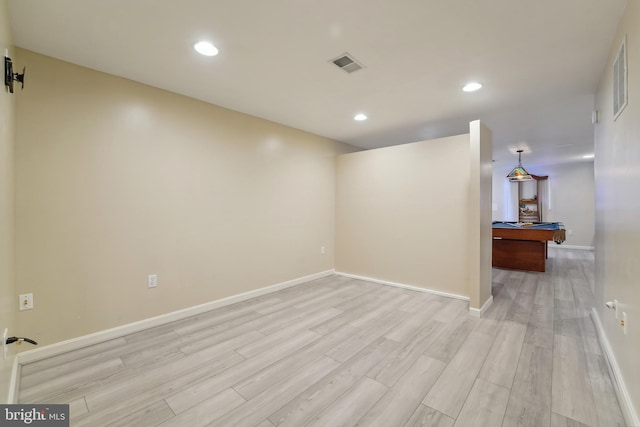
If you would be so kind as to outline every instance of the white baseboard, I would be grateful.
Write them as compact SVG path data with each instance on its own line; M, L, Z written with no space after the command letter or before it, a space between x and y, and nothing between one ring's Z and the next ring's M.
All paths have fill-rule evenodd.
M640 420L631 400L614 353L608 340L597 311L594 307L591 312L591 317L598 335L599 341L609 367L617 397L621 407L626 424L630 426L640 426Z
M470 314L475 317L482 317L486 311L491 305L493 302L493 295L490 295L490 296L480 309L472 308L470 306L469 310Z
M200 314L222 307L254 298L334 274L334 270L325 271L294 279L262 288L195 306L105 330L56 343L20 353L16 357L18 364L22 365L96 344L154 327Z
M362 276L341 272L336 271L335 274L346 277L362 280L376 283L386 285L407 289L420 292L434 294L440 296L462 300L469 301L469 297L425 288L393 282Z
M552 249L552 248L557 249L581 250L585 250L592 251L595 249L593 246L589 246L569 245L562 244L560 245L553 245L549 244L549 248Z

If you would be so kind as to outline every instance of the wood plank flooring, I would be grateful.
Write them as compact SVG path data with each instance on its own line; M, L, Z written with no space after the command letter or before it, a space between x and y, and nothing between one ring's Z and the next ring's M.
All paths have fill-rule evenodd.
M355 426L506 426L625 426L589 313L592 306L593 260L592 252L551 248L546 274L493 269L493 304L481 320L470 316L466 302L337 276L328 277L231 306L23 366L21 372L20 403L69 403L72 426Z

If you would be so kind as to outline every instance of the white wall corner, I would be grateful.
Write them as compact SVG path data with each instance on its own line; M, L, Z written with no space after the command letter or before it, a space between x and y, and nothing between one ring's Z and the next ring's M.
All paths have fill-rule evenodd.
M469 164L470 170L467 255L468 261L468 291L471 303L476 307L491 296L492 276L492 182L492 131L480 121L470 121L470 153Z
M469 307L469 312L472 316L480 318L484 315L488 308L492 305L493 301L493 295L491 295L485 302L481 308L480 309Z
M601 347L605 356L614 387L625 421L628 426L640 426L640 419L637 412L634 407L626 386L619 366L612 348L608 340L596 309L592 307L591 317L595 327Z
M8 404L13 404L18 403L19 387L19 379L20 367L19 360L16 354L13 361L9 386L7 401Z

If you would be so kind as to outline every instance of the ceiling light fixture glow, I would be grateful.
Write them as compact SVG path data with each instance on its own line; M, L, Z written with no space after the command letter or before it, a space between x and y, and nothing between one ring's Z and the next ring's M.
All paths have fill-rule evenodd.
M588 155L584 155L583 158L586 159L594 159L595 157L595 155L593 154L586 154Z
M365 114L361 113L358 114L354 116L354 120L359 121L363 121L367 120L367 116Z
M216 56L219 52L217 48L211 43L206 41L201 41L194 44L194 49L199 53L205 56Z
M477 82L470 82L468 83L461 89L465 92L473 92L479 90L481 87L482 89L482 84L481 84Z

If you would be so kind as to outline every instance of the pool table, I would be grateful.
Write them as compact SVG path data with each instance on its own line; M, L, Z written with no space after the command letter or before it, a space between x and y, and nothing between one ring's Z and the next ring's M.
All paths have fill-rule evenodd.
M520 270L544 272L547 258L547 241L553 241L560 244L566 240L566 232L563 224L558 222L534 223L524 223L493 221L493 236L492 265L495 267Z

